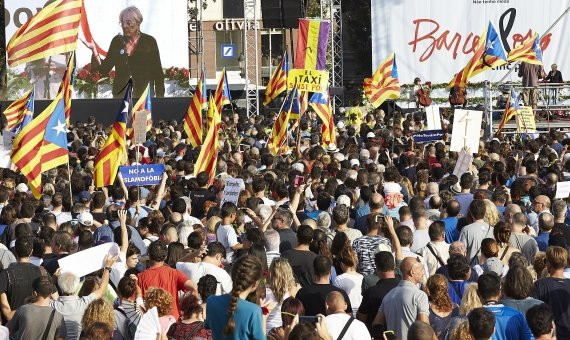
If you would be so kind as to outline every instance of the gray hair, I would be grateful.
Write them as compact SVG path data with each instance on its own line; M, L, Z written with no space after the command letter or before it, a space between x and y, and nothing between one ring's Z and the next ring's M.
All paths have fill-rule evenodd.
M227 172L227 163L224 161L220 159L217 163L217 173L222 173Z
M125 17L128 17L133 19L139 24L143 22L143 17L139 9L135 6L129 6L121 11L119 17L119 21L122 22Z
M183 244L185 246L183 247L188 247L187 241L188 237L194 230L192 223L189 221L182 221L178 227L178 234L179 242Z
M458 254L465 255L466 253L466 247L464 243L460 241L454 241L456 242L452 242L449 249L449 253L452 254Z
M290 227L293 220L293 215L291 211L290 210L278 208L274 216L278 217L283 219L284 224L288 227Z
M559 199L552 201L552 208L551 206L552 212L553 214L556 219L560 219L564 217L567 211L567 205L565 201Z
M260 218L263 223L264 223L268 220L271 215L273 211L271 207L271 206L264 204L260 204L256 210L257 210L257 214Z
M330 228L331 224L331 217L329 213L327 212L322 212L318 215L317 220L317 227L322 229L326 229Z
M439 187L437 183L435 182L429 182L426 188L428 196L429 195L435 195L439 193Z
M268 229L264 232L265 242L265 246L267 251L277 251L279 250L280 242L280 236L278 232L276 230L272 229Z
M58 285L64 295L75 295L79 287L80 283L80 278L74 274L70 272L62 272L58 279Z

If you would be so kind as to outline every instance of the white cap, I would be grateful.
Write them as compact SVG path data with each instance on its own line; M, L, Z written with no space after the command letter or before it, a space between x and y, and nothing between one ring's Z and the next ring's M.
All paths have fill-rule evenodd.
M81 212L77 217L78 222L81 224L85 226L91 226L93 223L93 217L91 213L89 212Z
M368 138L375 138L375 136L374 132L368 132L366 136Z
M345 160L345 158L344 154L343 154L339 152L338 152L333 155L333 158L339 162L341 162Z
M337 129L341 130L345 128L345 123L343 121L339 121L337 124Z
M348 207L350 207L350 198L346 195L340 195L337 199L337 205L344 205Z
M368 160L370 158L370 154L369 150L365 149L362 149L360 152L360 159L363 161Z
M28 186L24 183L19 183L15 188L16 191L18 192L25 193L29 191Z
M358 159L351 159L350 162L350 167L356 166L360 166L360 163Z
M304 165L301 163L295 163L290 167L294 170L298 171L302 173L304 172Z

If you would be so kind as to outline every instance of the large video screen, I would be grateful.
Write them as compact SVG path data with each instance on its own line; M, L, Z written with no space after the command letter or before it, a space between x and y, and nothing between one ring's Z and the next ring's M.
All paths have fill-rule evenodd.
M76 53L75 98L105 98L122 97L127 80L132 76L134 84L133 97L139 97L149 84L154 97L169 97L186 95L188 90L188 68L189 60L188 45L187 0L158 1L154 0L84 0L85 12L88 21L90 34L86 34L80 27ZM55 97L70 54L61 54L8 69L8 99L15 99L30 88L35 88L36 99L50 99ZM51 1L41 0L5 0L6 38L7 43L19 27ZM100 48L99 50L89 41L94 41Z

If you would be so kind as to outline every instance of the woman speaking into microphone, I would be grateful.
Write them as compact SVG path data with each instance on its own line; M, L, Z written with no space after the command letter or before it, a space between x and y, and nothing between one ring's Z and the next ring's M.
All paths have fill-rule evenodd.
M140 97L149 82L153 93L156 97L164 97L164 77L157 42L153 37L140 31L140 26L143 20L140 10L133 5L120 11L119 22L123 33L114 37L111 42L105 59L101 59L93 43L84 43L93 51L92 62L92 71L98 71L104 76L115 67L115 78L113 84L113 97L123 97L125 86L131 76L133 80L133 97Z

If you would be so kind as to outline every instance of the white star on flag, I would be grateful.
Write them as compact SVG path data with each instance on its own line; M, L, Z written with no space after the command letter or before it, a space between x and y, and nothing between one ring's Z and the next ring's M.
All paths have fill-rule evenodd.
M56 131L56 136L59 136L60 133L67 133L66 128L66 123L59 120L58 120L58 124L52 128L52 129Z
M494 46L495 41L489 41L486 46L487 51L488 50L492 50L494 48L493 44Z
M129 106L129 102L125 100L123 106L124 104L124 107L122 113L127 113L128 111Z

